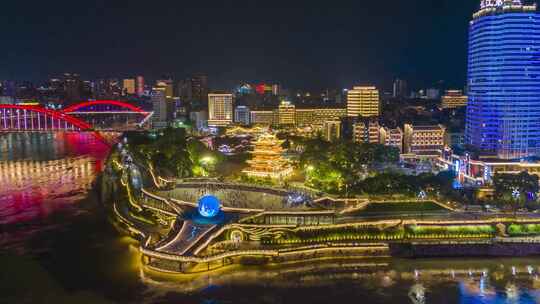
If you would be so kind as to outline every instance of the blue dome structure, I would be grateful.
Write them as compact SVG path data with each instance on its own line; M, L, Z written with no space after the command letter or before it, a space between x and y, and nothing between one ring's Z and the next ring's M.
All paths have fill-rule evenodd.
M198 202L198 211L200 215L206 218L212 218L219 214L221 206L220 202L218 198L212 195L206 195L202 197L201 197Z

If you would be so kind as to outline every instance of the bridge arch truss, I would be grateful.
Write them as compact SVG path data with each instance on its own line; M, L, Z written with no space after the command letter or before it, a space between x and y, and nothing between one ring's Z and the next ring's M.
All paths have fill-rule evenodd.
M72 105L62 110L63 113L69 114L78 113L76 114L93 113L106 113L109 111L115 113L131 113L140 114L146 116L150 113L145 111L139 107L125 102L112 100L93 100Z
M93 129L91 125L65 113L36 106L10 105L0 105L0 130L3 131L86 131Z
M86 122L100 130L120 130L124 131L141 128L146 122L148 122L153 113L146 111L139 107L132 104L120 101L110 100L93 100L72 105L62 110L62 113L64 113Z

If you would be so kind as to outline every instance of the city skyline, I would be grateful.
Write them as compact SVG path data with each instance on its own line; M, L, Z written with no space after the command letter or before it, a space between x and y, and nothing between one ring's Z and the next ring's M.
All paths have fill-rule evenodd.
M56 1L19 4L9 0L0 14L3 45L0 51L0 257L2 267L0 303L282 303L347 303L354 299L366 303L540 303L540 14L537 4L527 0L481 0L339 1L334 3L234 1L220 3L169 1Z
M278 7L276 3L263 6L231 4L206 9L171 3L163 3L168 9L146 14L144 2L134 2L129 6L99 3L85 11L78 11L71 5L62 1L52 4L36 4L37 9L30 11L21 9L20 4L8 3L5 12L18 11L19 15L7 14L1 18L3 27L11 29L3 39L10 47L2 49L0 79L39 80L68 71L76 72L90 79L113 76L144 75L150 79L169 73L179 78L199 71L208 74L214 88L228 88L241 81L271 81L289 84L292 88L348 87L361 84L373 84L383 88L390 87L394 77L407 79L412 87L428 86L442 79L450 86L461 88L465 82L467 33L468 21L480 3L469 1L431 3L427 1L395 3L388 7L373 3L346 3L331 8L298 3L295 7ZM70 27L59 26L69 21ZM379 13L384 9L384 16Z

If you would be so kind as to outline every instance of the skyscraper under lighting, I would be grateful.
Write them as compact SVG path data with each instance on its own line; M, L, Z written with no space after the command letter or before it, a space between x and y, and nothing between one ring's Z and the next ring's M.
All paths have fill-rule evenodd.
M167 110L166 87L154 87L151 93L151 98L153 109L154 114L152 118L153 126L157 128L162 128L167 126L167 119L168 115Z
M468 62L468 77L469 99L467 108L466 131L465 142L487 152L496 153L500 158L511 159L526 157L540 154L540 67L539 63L540 41L540 16L537 12L536 5L523 5L522 0L482 0L479 11L475 13L470 24Z

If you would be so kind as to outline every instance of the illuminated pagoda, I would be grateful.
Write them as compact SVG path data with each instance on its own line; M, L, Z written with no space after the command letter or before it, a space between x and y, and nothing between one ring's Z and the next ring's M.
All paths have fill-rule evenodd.
M263 178L268 177L278 179L289 176L292 172L292 167L289 162L283 156L283 152L284 150L281 145L283 141L276 138L276 136L271 134L264 134L259 137L255 144L253 152L253 158L247 162L251 165L242 172L251 177L261 177Z

